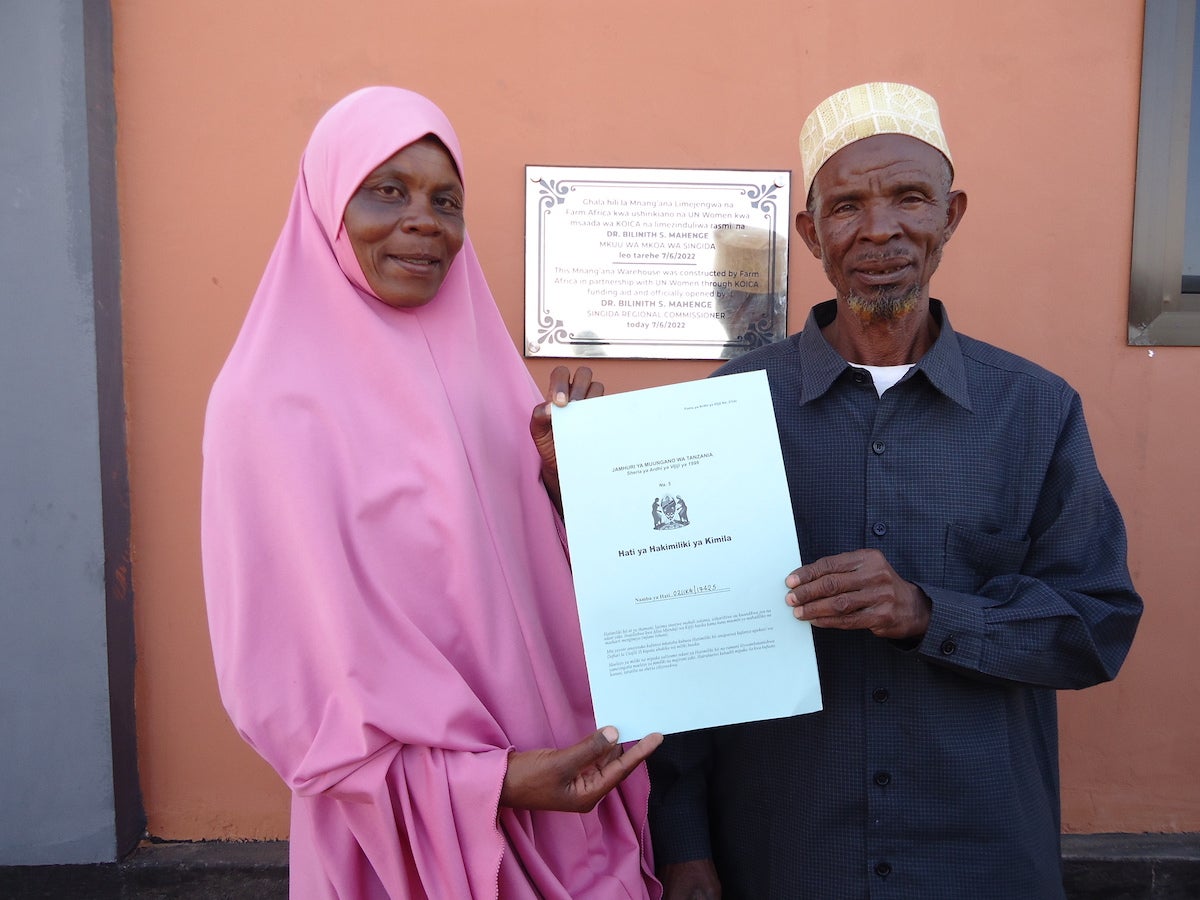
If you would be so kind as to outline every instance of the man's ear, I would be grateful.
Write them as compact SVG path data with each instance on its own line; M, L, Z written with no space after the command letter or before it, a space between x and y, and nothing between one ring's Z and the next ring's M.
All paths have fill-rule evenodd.
M815 225L815 221L811 213L806 209L797 214L795 222L797 231L814 257L818 260L822 259L822 253Z
M965 214L967 206L967 194L963 191L958 190L949 192L948 199L948 209L944 240L948 241L955 231Z

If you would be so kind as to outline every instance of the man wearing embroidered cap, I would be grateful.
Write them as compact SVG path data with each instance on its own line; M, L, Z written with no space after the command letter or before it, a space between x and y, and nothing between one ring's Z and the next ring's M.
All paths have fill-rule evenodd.
M814 631L825 708L817 714L669 736L652 761L651 817L656 859L668 899L677 898L1062 898L1055 690L1085 687L1114 678L1130 646L1143 605L1128 576L1123 520L1096 466L1078 394L1062 379L1022 358L953 331L943 303L930 297L930 281L967 207L966 194L952 188L953 165L934 98L907 84L870 83L839 92L816 107L800 131L806 207L797 217L797 230L835 288L836 298L815 306L801 332L724 365L717 375L760 369L768 372L804 565L786 576L784 600Z

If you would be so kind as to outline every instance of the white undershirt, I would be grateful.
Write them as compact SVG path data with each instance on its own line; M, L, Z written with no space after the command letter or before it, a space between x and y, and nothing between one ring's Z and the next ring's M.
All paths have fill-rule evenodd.
M882 397L885 391L897 383L907 372L913 364L892 366L879 366L861 365L860 367L869 372L879 396Z

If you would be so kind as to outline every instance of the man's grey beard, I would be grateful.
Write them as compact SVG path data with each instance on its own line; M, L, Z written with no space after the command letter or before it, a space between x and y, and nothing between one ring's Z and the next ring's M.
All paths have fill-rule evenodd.
M862 319L869 322L889 322L894 321L914 311L918 306L921 296L921 285L912 283L906 290L901 291L891 285L883 285L868 294L852 292L846 298L848 308Z

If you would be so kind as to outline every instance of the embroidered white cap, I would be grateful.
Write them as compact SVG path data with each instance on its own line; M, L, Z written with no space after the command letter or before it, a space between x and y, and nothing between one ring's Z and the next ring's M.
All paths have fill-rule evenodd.
M839 91L820 103L805 120L799 138L806 201L817 172L837 151L856 141L879 134L901 134L913 137L932 146L943 154L953 169L953 163L941 124L937 104L933 97L918 88L906 84L886 82L871 82Z

